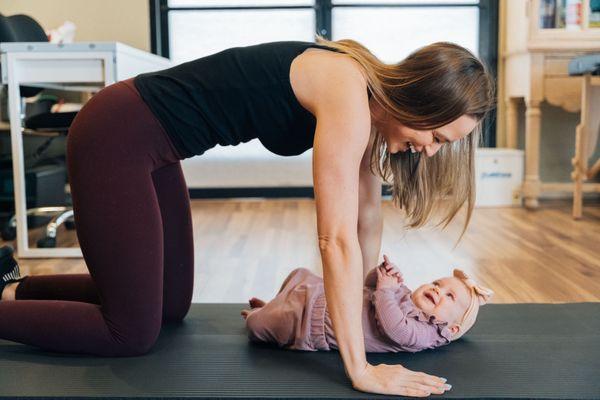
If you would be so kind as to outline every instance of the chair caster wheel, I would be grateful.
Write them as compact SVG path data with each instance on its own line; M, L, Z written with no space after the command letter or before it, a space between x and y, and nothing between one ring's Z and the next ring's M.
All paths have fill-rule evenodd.
M0 234L3 240L8 241L14 240L16 237L16 227L12 226L5 226L2 230Z
M65 228L68 230L74 230L75 228L75 221L71 219L67 219L64 223Z
M56 247L56 238L49 237L45 237L37 240L37 247L40 248L52 248Z

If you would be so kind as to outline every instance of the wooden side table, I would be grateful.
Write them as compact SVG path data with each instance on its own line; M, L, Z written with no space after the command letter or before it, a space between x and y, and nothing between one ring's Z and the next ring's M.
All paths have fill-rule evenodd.
M579 220L582 216L582 209L584 181L592 178L600 172L600 158L589 169L589 159L593 155L598 139L600 128L600 82L593 79L591 73L586 73L582 79L581 102L581 121L576 130L576 138L575 155L572 160L573 168L571 176L575 183L574 187L573 208L573 217ZM600 192L600 184L591 186L596 192Z

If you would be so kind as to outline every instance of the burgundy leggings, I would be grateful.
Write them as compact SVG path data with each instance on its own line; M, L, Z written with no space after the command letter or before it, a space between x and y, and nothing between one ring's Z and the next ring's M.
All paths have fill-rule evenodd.
M106 87L90 99L78 114L69 131L67 145L67 162L77 235L89 274L29 276L17 288L15 301L0 301L0 338L36 346L50 351L111 356L134 356L148 352L157 339L162 323L182 320L190 308L193 286L194 251L189 196L177 153L170 140L138 93L131 79Z

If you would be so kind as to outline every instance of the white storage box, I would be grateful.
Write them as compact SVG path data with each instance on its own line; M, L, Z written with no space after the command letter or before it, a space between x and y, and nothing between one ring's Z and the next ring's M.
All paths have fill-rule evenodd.
M521 194L520 190L523 180L524 158L524 154L523 150L499 148L481 148L476 150L476 207L488 207L517 206L521 204Z

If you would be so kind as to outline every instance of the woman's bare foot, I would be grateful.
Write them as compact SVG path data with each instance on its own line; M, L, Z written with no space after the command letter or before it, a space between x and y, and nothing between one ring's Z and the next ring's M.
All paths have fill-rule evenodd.
M19 284L19 282L16 282L6 285L0 296L0 300L4 301L8 301L15 300L16 289Z
M249 301L249 303L252 309L257 308L263 307L266 303L262 300L255 297L252 297Z

